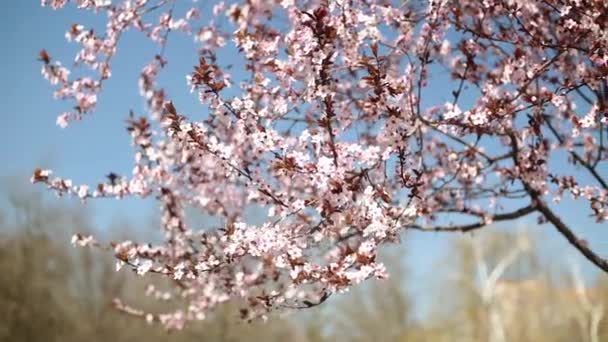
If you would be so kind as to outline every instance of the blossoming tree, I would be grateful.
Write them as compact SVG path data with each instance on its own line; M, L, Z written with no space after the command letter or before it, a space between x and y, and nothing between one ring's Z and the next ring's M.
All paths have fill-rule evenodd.
M141 71L138 88L147 105L143 116L128 115L127 128L136 150L132 175L124 178L113 174L96 186L74 185L69 179L52 177L50 170L36 169L31 181L44 184L60 195L74 195L84 200L113 197L156 197L160 206L165 242L157 246L129 241L102 243L90 236L74 235L73 243L111 249L119 267L126 266L140 274L155 273L173 280L175 288L165 293L150 287L150 292L181 306L166 313L145 312L116 300L117 309L174 328L201 318L223 301L241 299L243 319L257 318L275 309L312 307L325 301L329 296L371 277L386 277L384 266L375 259L379 250L406 230L468 232L498 221L512 220L531 214L553 227L590 261L606 272L608 263L560 217L555 204L565 194L580 202L597 222L608 221L608 86L608 2L601 0L437 0L433 1L347 0L257 0L218 2L205 14L194 0L71 0L73 6L107 16L106 32L96 32L83 24L72 24L65 37L82 46L74 61L82 77L75 77L45 49L39 53L43 75L56 88L55 97L72 103L74 110L60 114L56 123L62 127L90 117L112 73L112 59L118 50L137 54L121 44L122 33L132 29L158 44L158 52ZM208 114L198 121L177 109L157 78L170 62L165 55L165 44L175 33L193 36L192 69L182 90L195 93ZM219 219L216 229L199 230L185 223L186 207ZM240 55L242 63L229 70L220 57L231 51ZM253 225L244 218L246 208L263 212L265 222ZM70 0L42 0L42 5L60 9ZM192 8L181 13L176 5L190 2Z

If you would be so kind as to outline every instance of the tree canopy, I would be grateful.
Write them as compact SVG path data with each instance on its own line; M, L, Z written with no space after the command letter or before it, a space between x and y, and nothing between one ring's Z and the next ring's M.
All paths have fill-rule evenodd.
M35 169L31 181L44 184L60 195L73 195L85 200L102 198L151 197L158 199L165 241L157 245L135 241L104 242L84 234L75 234L73 243L84 246L93 245L113 252L118 268L129 267L141 275L155 273L172 280L177 291L169 297L179 308L166 313L148 312L116 300L116 309L178 329L188 321L204 319L210 310L231 299L241 299L243 320L261 317L276 309L304 309L319 305L332 295L370 278L384 278L388 274L376 256L385 245L396 242L404 230L467 232L533 214L563 235L578 252L606 272L608 261L595 251L592 242L578 236L556 207L564 195L584 205L586 215L601 223L608 219L607 147L608 133L608 2L601 0L497 0L371 1L255 0L219 2L203 13L195 0L187 11L175 5L186 1L42 0L42 4L58 10L69 2L83 10L107 16L105 28L99 32L80 22L69 27L65 38L82 46L75 58L76 72L53 58L53 49L41 50L42 75L55 87L55 97L70 102L73 109L58 115L57 124L64 128L78 120L90 120L98 100L104 100L103 90L112 74L113 58L117 52L140 53L121 43L125 32L136 31L159 46L139 75L139 90L147 106L125 116L135 149L133 174L125 177L112 173L95 185L78 185L45 169ZM178 33L193 36L192 60L195 65L181 90L195 94L206 111L204 117L183 112L172 103L169 92L158 77L170 67L167 42ZM221 222L215 228L201 230L187 224L186 211L192 208ZM243 213L252 208L263 214L263 222L249 222ZM226 54L238 55L239 65L226 65Z

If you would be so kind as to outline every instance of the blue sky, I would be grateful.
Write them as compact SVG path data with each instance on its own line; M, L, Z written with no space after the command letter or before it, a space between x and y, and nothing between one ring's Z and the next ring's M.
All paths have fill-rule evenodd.
M0 31L4 39L0 62L1 74L0 87L3 107L0 140L0 157L4 160L0 175L16 176L11 179L28 187L31 171L38 166L54 169L57 175L70 177L75 183L95 184L111 171L123 175L131 175L133 154L124 121L130 109L143 115L143 100L138 96L137 80L140 70L157 51L158 47L143 41L137 32L129 32L122 43L128 50L119 50L114 62L113 77L104 86L96 113L64 130L55 125L56 116L62 111L70 108L70 103L52 100L52 87L41 77L37 52L45 47L51 55L69 65L78 46L65 41L64 33L73 22L101 23L89 13L70 8L58 11L40 7L38 0L11 1L3 10L0 22ZM185 76L197 61L195 45L182 35L172 35L167 48L170 69L161 77L178 109L190 114L193 119L206 110L198 104L195 94L190 94L185 82ZM407 244L403 247L414 278L434 275L447 250L449 235L432 233L408 233ZM94 223L103 228L114 222L126 219L151 229L157 227L148 227L150 219L157 216L156 204L152 201L130 200L123 201L104 200L87 203L94 214ZM559 211L581 234L604 252L608 252L606 225L595 224L581 213L582 207L566 200ZM570 255L581 264L587 275L595 274L594 267L577 255L550 226L538 228L544 237L543 245L550 263L563 262ZM507 229L524 226L526 222L534 222L535 216L527 220L508 224ZM418 291L425 292L425 282L414 281L411 286ZM442 104L445 99L435 98ZM139 51L135 55L129 51Z

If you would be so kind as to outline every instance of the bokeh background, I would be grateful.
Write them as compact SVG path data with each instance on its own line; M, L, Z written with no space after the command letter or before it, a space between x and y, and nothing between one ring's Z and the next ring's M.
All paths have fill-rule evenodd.
M382 252L392 276L387 281L370 281L311 310L276 314L267 322L242 323L238 319L238 303L231 303L211 315L207 321L189 326L183 331L169 333L161 328L114 311L110 304L116 296L152 310L159 309L159 302L146 295L145 280L125 269L115 273L112 256L99 251L73 248L69 242L73 232L92 233L105 240L133 239L153 241L159 239L157 204L146 200L107 200L84 203L71 199L59 199L28 182L35 167L52 168L57 175L72 177L73 182L94 184L111 172L128 176L132 167L132 148L123 123L130 109L143 113L143 101L138 97L137 79L140 69L159 48L142 40L135 31L127 34L123 43L139 54L119 52L114 62L114 77L107 82L95 115L64 130L55 125L56 116L70 105L52 100L52 90L41 76L37 53L45 47L53 57L68 64L78 47L65 42L64 33L74 21L103 25L100 19L71 7L57 12L41 7L38 0L6 1L0 14L0 32L3 38L0 56L0 97L3 108L0 121L0 332L1 341L245 341L608 341L608 278L576 253L550 226L537 226L535 216L493 227L469 235L405 232L401 243ZM189 37L172 36L166 53L171 65L161 78L177 107L195 116L204 112L186 86L185 77L197 60ZM606 257L608 251L606 228L581 215L578 206L566 201L559 212ZM201 1L201 12L210 11L211 5ZM205 217L194 217L200 225L205 225ZM162 287L162 279L146 278Z

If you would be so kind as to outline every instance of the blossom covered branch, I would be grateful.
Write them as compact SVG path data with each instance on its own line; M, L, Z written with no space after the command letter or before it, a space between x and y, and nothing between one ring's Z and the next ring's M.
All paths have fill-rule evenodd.
M56 121L61 128L92 113L112 72L113 57L118 49L137 54L121 44L122 33L132 29L159 45L159 51L140 72L139 85L147 116L128 115L127 130L136 149L133 173L128 177L113 175L96 186L74 185L67 179L51 177L51 170L36 169L31 181L45 184L59 195L75 195L82 199L156 196L160 206L165 242L157 246L129 241L107 244L78 235L73 242L113 250L119 267L128 266L141 275L152 273L173 279L176 287L158 296L183 306L169 313L147 313L116 300L118 310L179 329L188 321L202 319L216 306L229 300L241 300L244 320L262 316L275 309L312 307L368 278L388 276L376 255L384 245L398 241L399 234L406 229L463 232L536 213L562 233L585 257L607 272L608 266L550 207L566 194L585 205L590 216L600 223L608 220L607 164L608 160L608 3L602 0L436 0L396 3L389 1L258 0L217 2L210 13L202 11L196 1L182 11L188 0L71 0L42 0L42 4L57 9L67 4L107 15L106 31L98 33L82 24L71 25L65 37L81 45L74 64L84 76L77 78L47 50L40 51L43 76L56 88L55 97L73 102L74 111L61 113ZM196 93L207 114L201 119L177 109L157 77L171 65L164 52L171 32L193 36L192 69L183 90ZM186 224L187 207L216 218L223 224L211 230L198 230ZM220 57L238 52L242 63L230 70ZM245 210L254 208L266 218L255 225L244 218ZM458 223L444 225L452 216L465 217Z

